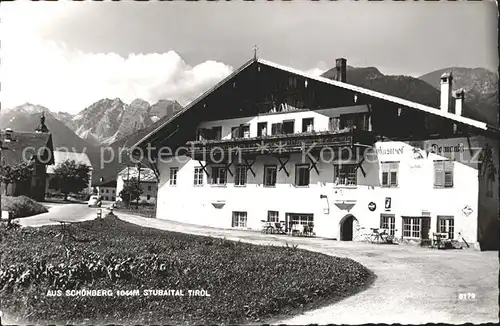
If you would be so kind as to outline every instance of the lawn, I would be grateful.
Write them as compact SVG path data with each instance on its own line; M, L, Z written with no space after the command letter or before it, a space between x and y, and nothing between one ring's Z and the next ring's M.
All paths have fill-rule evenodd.
M1 230L1 246L2 254L0 284L3 311L18 318L18 323L53 323L74 324L78 323L192 324L262 323L277 317L334 302L364 289L373 281L373 273L353 260L310 252L294 247L260 246L220 239L145 228L124 222L114 217L107 217L102 220L85 221L71 226L73 236L61 239L59 226L49 226L11 230ZM68 289L112 290L113 296L65 296ZM144 296L144 290L182 290L185 296ZM116 295L116 290L139 290L140 296L125 297ZM211 296L188 296L188 290L205 290ZM48 290L61 290L62 296L47 296Z
M25 196L20 196L16 197L6 196L2 195L1 200L1 204L2 210L11 211L13 214L13 218L27 217L39 214L48 212L47 208L41 204L30 198Z

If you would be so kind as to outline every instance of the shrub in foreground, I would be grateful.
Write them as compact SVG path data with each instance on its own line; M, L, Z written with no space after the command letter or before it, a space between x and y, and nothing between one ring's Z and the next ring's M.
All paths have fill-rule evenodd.
M48 212L47 208L41 204L30 198L25 196L12 197L10 196L2 196L1 201L2 210L7 210L13 212L13 218L27 217L39 214Z
M139 227L111 217L100 220L82 222L73 227L73 240L60 241L56 236L61 229L51 226L35 229L29 228L3 233L2 250L4 254L0 270L0 283L3 310L20 318L21 322L39 323L50 322L75 323L159 323L166 324L249 323L272 318L278 315L296 312L296 308L304 308L341 299L363 289L370 283L372 273L355 261L301 250L294 247L259 246L222 239L183 234ZM200 297L180 296L145 296L144 290L206 290L211 296ZM64 295L65 291L77 289L111 290L114 295L94 297ZM116 290L137 290L142 295L126 297L116 295ZM48 290L61 290L62 296L46 296Z

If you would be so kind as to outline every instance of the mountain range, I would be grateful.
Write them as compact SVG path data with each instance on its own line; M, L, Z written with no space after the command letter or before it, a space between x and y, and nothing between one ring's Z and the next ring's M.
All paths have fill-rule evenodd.
M375 67L356 68L347 66L347 83L366 88L437 108L440 106L440 76L446 72L452 72L453 78L453 90L464 89L465 93L463 116L488 123L494 126L498 126L498 75L484 68L464 68L452 67L438 70L421 76L417 78L399 75L384 75ZM336 69L332 68L321 75L335 80Z
M0 128L10 128L21 131L33 131L39 123L40 112L45 112L47 126L53 135L54 147L64 147L78 151L85 149L94 167L93 180L97 181L101 176L107 179L114 179L119 170L131 163L126 154L120 158L116 155L111 163L100 167L101 147L106 146L114 149L116 154L120 147L129 147L169 118L183 107L175 100L161 100L152 105L141 99L136 99L129 104L124 103L120 98L99 100L75 115L64 112L53 112L43 106L27 103L8 110L2 110L0 117ZM407 76L384 75L375 67L358 68L349 66L347 70L347 82L359 86L438 108L440 95L440 76L445 72L453 72L453 90L463 88L465 92L465 101L463 111L464 116L486 122L492 125L498 126L498 75L483 68L468 68L452 67L434 71L416 78ZM335 79L335 67L321 74L325 77Z

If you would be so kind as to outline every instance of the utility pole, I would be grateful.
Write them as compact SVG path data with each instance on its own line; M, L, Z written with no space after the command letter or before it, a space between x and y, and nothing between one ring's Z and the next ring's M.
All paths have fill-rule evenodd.
M130 186L130 167L128 163L127 166L127 182ZM131 194L129 190L129 197L128 206L130 206L131 202ZM125 186L125 183L124 184Z
M2 150L6 150L7 148L3 146L3 143L1 137L0 138L0 164L2 164ZM0 191L0 214L2 214L1 203L1 197L2 193L1 188ZM7 191L6 187L8 186L6 184L5 186L5 191ZM2 183L0 181L0 188Z
M138 183L139 189L141 189L140 178L140 173L141 169L140 162L137 163L138 179ZM138 197L137 196L136 209L138 209L139 203L139 201L140 193Z

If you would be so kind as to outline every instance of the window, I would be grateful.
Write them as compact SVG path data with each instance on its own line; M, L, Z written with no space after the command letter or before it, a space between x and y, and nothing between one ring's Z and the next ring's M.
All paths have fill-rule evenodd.
M334 166L335 170L334 171L335 184L338 185L357 185L357 165L355 164L340 164Z
M268 211L268 215L267 222L273 222L275 223L279 222L279 212L277 211Z
M232 139L241 138L249 138L250 136L250 126L248 125L239 125L241 126L233 127L231 129L231 137Z
M288 214L290 224L294 224L307 225L314 222L314 218L313 214Z
M340 129L340 118L338 117L333 117L329 119L329 130L332 131L339 131Z
M238 227L243 228L247 226L247 212L243 212L233 211L232 223L232 227Z
M147 200L150 200L151 196L149 195L147 195Z
M277 166L273 165L274 166L264 166L264 186L274 186L276 185L277 173Z
M235 180L235 186L245 186L247 182L247 167L245 166L238 166L236 167Z
M403 237L409 238L428 239L429 237L430 222L430 218L422 217L403 217Z
M434 161L434 186L440 188L438 187L443 187L447 188L449 187L453 187L453 161L446 161Z
M452 216L437 216L437 231L440 233L445 233L448 235L448 239L454 239L454 217Z
M403 237L420 238L420 219L418 218L414 218L404 217L403 220Z
M195 167L194 172L194 186L202 186L203 184L203 168L201 167Z
M279 135L283 133L283 123L276 123L271 125L271 135Z
M104 192L109 193L109 189L105 189L107 190Z
M302 165L296 165L295 174L295 185L298 186L308 186L310 181L310 171L308 163L304 165L300 164Z
M398 176L399 162L381 162L382 177L382 181L381 183L383 187L397 187L398 183Z
M226 168L224 167L213 167L212 169L211 180L211 184L214 185L225 185L226 183Z
M294 127L294 121L292 120L290 121L283 121L283 133L286 134L293 134L295 132Z
M258 123L257 128L257 136L266 136L267 134L267 127L268 123L266 122L260 122L262 123Z
M369 117L367 113L357 113L353 114L349 114L341 115L340 118L340 129L355 127L358 130L369 130Z
M170 178L169 182L171 186L175 186L177 183L177 178L178 168L174 167L175 168L170 168Z
M150 185L148 185L147 190L150 191L152 190L152 186Z
M114 188L112 191L113 195L115 192Z
M113 195L112 200L113 201L115 201L115 197Z
M381 221L380 226L383 230L384 229L388 230L389 234L389 235L394 236L395 234L395 216L393 215L381 215Z
M356 126L355 125L355 115L353 114L347 114L345 115L341 115L340 118L340 129L348 128Z
M304 118L302 121L302 132L313 132L314 128L314 119L312 118Z

